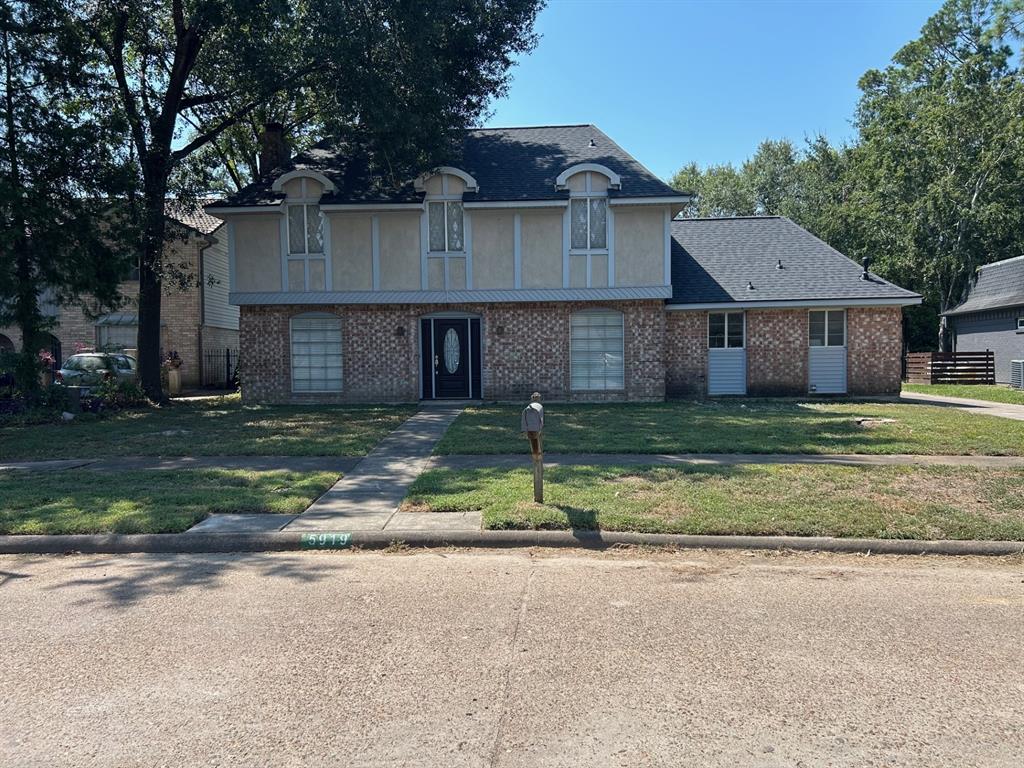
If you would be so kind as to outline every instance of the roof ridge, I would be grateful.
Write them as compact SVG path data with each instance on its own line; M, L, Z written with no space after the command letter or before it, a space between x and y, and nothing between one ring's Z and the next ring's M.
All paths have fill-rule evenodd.
M756 220L785 219L780 215L746 215L742 216L720 216L698 217L686 217L673 219L673 222L706 221L720 221L743 220Z
M531 125L505 126L500 126L486 127L482 126L467 128L466 131L479 131L516 130L526 130L542 128L566 128L587 127L598 128L592 123L571 123L569 124L553 124Z

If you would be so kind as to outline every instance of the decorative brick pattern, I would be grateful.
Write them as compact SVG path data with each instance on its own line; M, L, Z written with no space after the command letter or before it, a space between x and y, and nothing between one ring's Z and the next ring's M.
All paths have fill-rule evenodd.
M437 312L463 312L481 317L484 398L491 400L519 400L538 390L549 400L594 401L623 400L664 400L665 378L663 355L665 324L663 304L657 300L600 304L580 303L354 306L245 306L241 308L241 374L243 397L246 402L406 402L420 399L419 318ZM570 392L569 327L572 311L604 305L623 312L625 336L625 391L584 393ZM289 319L299 313L328 311L342 318L343 393L335 395L298 395L291 393Z
M746 337L748 376L748 395L757 396L801 395L808 393L808 310L774 310L747 310L746 315Z
M666 392L669 396L688 397L702 397L706 394L707 350L707 311L667 311L666 316L665 362L666 372Z
M901 387L902 329L902 309L897 307L877 307L851 308L847 310L848 374L848 393L854 395L877 394L894 394L899 392Z

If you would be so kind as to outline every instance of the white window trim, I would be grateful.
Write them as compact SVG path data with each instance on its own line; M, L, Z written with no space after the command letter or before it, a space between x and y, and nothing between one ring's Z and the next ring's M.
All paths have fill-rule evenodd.
M1017 317L1017 333L1024 333L1024 317Z
M446 187L448 182L443 176L453 176L463 181L467 192L475 192L479 191L479 185L474 177L462 170L451 166L441 166L433 170L425 173L418 177L414 182L414 189L419 192L425 191L426 181L435 176L442 175L442 184Z
M321 184L325 191L335 191L336 187L334 183L321 173L313 170L303 169L297 169L281 175L272 183L272 190L276 192L282 192L284 185L290 181L298 178L303 180L303 195L305 195L305 179L311 179Z
M807 314L808 330L808 347L811 349L821 349L830 348L834 349L845 348L848 346L848 330L847 326L848 318L846 308L840 309L810 309ZM811 315L815 312L821 312L825 313L825 336L823 345L811 345L810 324ZM828 331L829 314L841 312L843 316L843 345L835 345L829 344Z
M607 257L607 278L606 287L614 287L614 215L608 202L607 192L594 191L592 173L604 171L576 171L585 173L585 189L581 191L571 191L569 204L566 208L563 219L563 288L570 288L570 264L572 256L586 256L586 288L592 288L592 261L594 255ZM591 236L590 218L591 214L590 199L604 199L606 203L606 230L605 234L606 246L602 248L589 248ZM572 200L586 200L587 220L587 248L572 248Z
M595 172L605 176L609 181L609 186L616 189L621 188L621 177L616 173L607 167L603 165L595 163L583 163L571 166L563 171L556 177L555 186L556 190L560 191L565 189L568 184L568 180L579 173L585 172L589 174Z
M429 290L429 264L431 259L443 259L443 290L463 290L451 287L450 260L454 258L465 259L465 291L473 288L472 240L472 219L460 194L450 192L449 177L454 176L463 180L466 184L466 191L476 191L476 182L467 174L445 166L437 171L420 177L424 181L432 175L441 175L442 189L440 194L425 194L422 208L420 234L421 238L421 289ZM459 250L449 250L448 235L448 202L459 202L462 206L462 216L463 248ZM430 250L430 203L443 203L445 250L441 251ZM474 186L470 190L470 180Z
M341 318L333 313L313 312L297 314L289 318L289 342L288 353L290 384L290 389L293 394L336 394L344 392L344 336ZM306 319L333 319L338 322L340 334L339 343L339 354L341 369L339 378L340 384L338 389L304 390L295 390L294 361L294 321Z
M746 349L746 313L742 310L724 310L707 313L706 342L708 349ZM712 347L710 343L710 323L711 315L723 314L725 318L725 325L724 329L725 339L725 346L721 347ZM741 314L742 334L742 343L740 347L731 347L728 345L729 333L729 314Z
M312 195L308 189L306 177L310 175L304 172L297 178L301 178L301 191L299 197L286 199L281 207L281 219L280 230L282 265L282 291L309 292L310 276L309 261L313 259L324 260L324 291L333 291L330 227L329 217L320 209L323 227L322 232L322 252L309 252L308 233L308 206L319 205L320 197ZM290 206L303 206L303 236L305 253L292 253L290 246L290 227L289 210ZM304 285L300 288L292 287L289 282L289 265L290 261L303 261Z
M569 378L570 392L590 393L595 392L626 392L626 378L625 345L626 338L625 327L625 315L619 310L601 307L596 307L576 311L570 314L569 321ZM583 314L599 314L605 314L616 313L620 319L622 326L621 352L623 388L589 388L581 389L573 386L573 360L572 341L573 317Z

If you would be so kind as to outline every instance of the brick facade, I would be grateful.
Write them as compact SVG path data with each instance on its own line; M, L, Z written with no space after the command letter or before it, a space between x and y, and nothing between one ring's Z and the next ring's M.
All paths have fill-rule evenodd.
M638 301L601 304L581 303L352 306L246 306L241 308L241 374L243 398L247 402L406 402L420 399L420 361L419 318L438 312L461 312L481 317L483 397L489 400L520 400L537 390L548 400L610 400L655 401L665 399L664 345L666 316L661 301ZM623 312L625 340L625 390L605 393L570 391L569 323L572 312L597 306L612 308ZM342 365L343 391L336 395L291 393L290 350L290 318L303 312L326 312L338 315L342 322Z
M808 394L808 341L809 327L807 310L752 309L746 311L747 390L750 396L796 396ZM847 339L848 393L852 395L897 394L900 388L902 344L901 307L847 308ZM703 397L707 390L707 311L667 311L665 350L666 390L670 396Z
M902 311L900 307L871 307L867 308L851 308L847 310L848 374L848 392L852 395L879 394L897 394L901 387L901 361L903 352Z

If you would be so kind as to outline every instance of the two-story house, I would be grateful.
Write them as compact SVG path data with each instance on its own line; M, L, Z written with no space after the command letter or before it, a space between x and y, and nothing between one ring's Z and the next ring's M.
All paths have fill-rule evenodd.
M459 158L398 185L386 185L356 146L325 143L284 162L235 196L206 207L209 213L225 221L232 303L239 306L242 394L248 402L372 402L447 399L519 400L536 390L555 400L661 400L668 394L889 392L899 390L902 306L921 299L868 273L786 219L674 220L690 197L668 186L593 125L467 130Z

